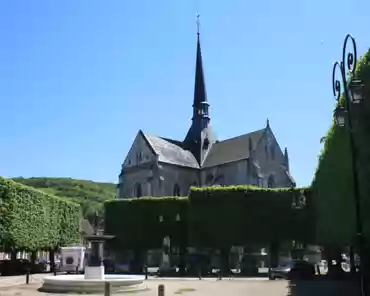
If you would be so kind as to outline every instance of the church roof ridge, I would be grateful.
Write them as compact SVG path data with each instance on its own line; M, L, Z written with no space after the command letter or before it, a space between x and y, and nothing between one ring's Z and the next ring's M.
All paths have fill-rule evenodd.
M216 143L224 143L228 141L237 140L239 138L246 137L244 136L249 136L256 133L263 133L265 130L265 128L261 129L259 129L251 132L236 136L222 140L217 141Z

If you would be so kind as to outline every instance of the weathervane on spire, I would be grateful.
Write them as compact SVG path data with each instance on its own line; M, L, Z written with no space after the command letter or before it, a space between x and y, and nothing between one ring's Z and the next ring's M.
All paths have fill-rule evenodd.
M197 21L196 19L197 29L197 35L201 34L200 33L200 15L198 12L196 15Z

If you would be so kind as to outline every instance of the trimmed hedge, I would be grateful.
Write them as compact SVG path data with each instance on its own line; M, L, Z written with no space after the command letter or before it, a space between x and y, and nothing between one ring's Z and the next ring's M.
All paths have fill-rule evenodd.
M338 127L333 123L325 139L324 147L319 158L318 166L312 183L312 187L317 215L317 239L320 244L339 246L351 245L356 245L355 207L353 189L353 167L350 150L348 129ZM370 49L366 54L359 59L355 75L356 78L363 80L365 85L364 94L364 101L356 106L352 105L351 113L353 126L352 131L354 136L356 153L358 158L358 162L356 168L359 174L361 204L363 229L366 237L365 241L369 244L370 238L370 220L367 214L370 210L370 184L369 180L370 172L370 116ZM345 104L345 97L341 96L340 105Z
M303 242L313 242L315 230L314 208L312 204L311 193L309 189L267 189L245 186L233 186L230 187L192 188L189 198L189 229L190 243L195 246L222 247L228 247L234 245L246 245L250 243L268 243L275 240L297 240ZM304 191L307 206L300 210L292 210L292 202L294 198L299 197L301 190Z
M80 237L80 208L78 204L49 195L45 193L12 181L0 177L0 247L5 250L20 250L31 251L51 249L61 246L78 242Z
M355 210L353 192L352 164L350 160L349 140L347 131L333 126L330 130L325 141L324 149L319 159L319 167L316 172L312 186L313 194L315 201L317 216L317 238L319 243L323 245L348 245L354 242L356 230L355 221Z
M144 197L137 199L130 199L112 200L105 202L105 232L116 236L112 243L113 248L134 249L140 249L161 248L164 236L171 236L171 244L179 245L186 236L188 201L187 197ZM175 221L178 213L180 216L180 221ZM163 222L158 221L161 215L163 218Z
M189 246L226 247L233 245L245 245L252 242L259 243L268 243L276 239L283 240L294 239L303 242L313 242L315 227L311 197L311 191L303 188L307 201L307 207L301 210L292 210L292 202L294 197L298 197L301 189L266 189L239 186L230 187L192 188L189 198L183 197L148 197L136 199L126 199L107 201L105 205L105 233L117 236L112 243L112 248L125 249L143 249L160 248L164 236L170 236L172 244L179 246L185 244ZM176 214L181 216L181 222L176 221ZM159 221L159 216L163 216L163 222Z

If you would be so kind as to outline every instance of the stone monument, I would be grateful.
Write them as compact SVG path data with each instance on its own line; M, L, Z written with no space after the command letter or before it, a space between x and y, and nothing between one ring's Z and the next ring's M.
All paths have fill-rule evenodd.
M167 236L165 238L164 236L162 247L162 257L160 267L160 272L167 272L171 270L170 255L170 238L171 237Z
M95 216L93 228L94 228L94 234L84 236L85 240L90 243L90 249L88 253L88 257L87 264L84 275L85 279L98 279L103 280L105 272L104 265L104 243L109 240L115 237L111 235L105 235L100 232L99 226L100 222L99 217L97 212Z

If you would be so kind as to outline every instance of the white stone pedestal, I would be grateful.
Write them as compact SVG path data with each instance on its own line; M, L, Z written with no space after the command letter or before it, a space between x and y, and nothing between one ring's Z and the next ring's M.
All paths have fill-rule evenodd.
M103 280L104 278L105 271L104 266L93 266L95 267L90 266L86 266L85 269L84 274L84 278L87 279L94 279Z

